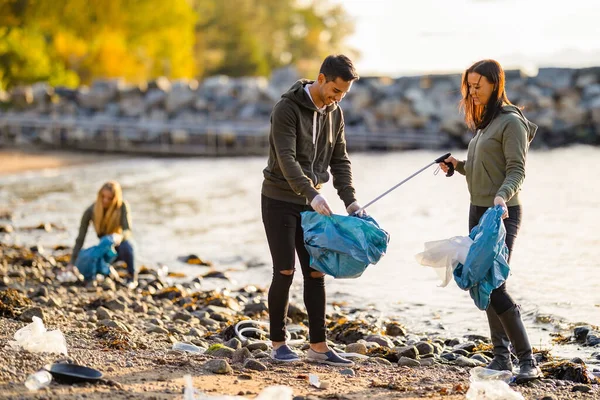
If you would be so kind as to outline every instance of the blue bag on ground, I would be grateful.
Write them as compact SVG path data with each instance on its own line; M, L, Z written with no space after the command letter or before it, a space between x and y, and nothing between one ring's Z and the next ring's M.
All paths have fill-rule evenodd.
M344 216L340 215L324 216L312 211L301 212L302 227L304 234L304 244L310 256L310 266L314 269L337 278L356 278L362 275L369 264L376 264L385 253L389 242L389 234L381 228L372 217Z
M458 264L453 273L455 281L460 288L469 291L472 298L479 309L484 310L489 306L491 292L500 286L506 281L510 270L507 262L508 256L508 249L505 243L506 230L502 221L503 210L501 206L496 206L488 209L481 218L478 225L471 230L469 236L473 241L464 264Z
M102 237L98 245L90 247L81 251L78 256L75 265L86 281L91 280L95 280L97 274L102 274L106 276L110 275L110 263L115 260L117 256L117 252L114 246L114 241L112 235L107 235Z

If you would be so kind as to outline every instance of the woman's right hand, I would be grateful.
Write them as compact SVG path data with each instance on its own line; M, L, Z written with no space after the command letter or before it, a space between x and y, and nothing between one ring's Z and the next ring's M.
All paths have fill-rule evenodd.
M453 166L455 170L459 161L454 158L455 157L450 156L444 160L444 162L439 163L439 166L444 173L447 173L449 168L446 164L447 163L451 163Z

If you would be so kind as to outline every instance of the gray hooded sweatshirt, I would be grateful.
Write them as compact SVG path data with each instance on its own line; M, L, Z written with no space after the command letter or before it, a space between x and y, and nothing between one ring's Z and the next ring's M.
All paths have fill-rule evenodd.
M502 197L508 206L520 205L519 193L525 178L525 165L527 152L537 130L537 126L526 119L520 109L511 105L505 105L495 118L483 129L479 130L469 143L467 160L459 162L456 170L466 176L472 204L478 206L491 207L496 196Z
M355 201L355 190L352 184L351 164L346 149L343 114L341 108L335 103L326 107L324 112L318 110L303 87L314 82L309 80L298 80L282 97L274 107L271 117L271 128L269 137L270 149L267 167L263 170L264 179L262 187L262 194L273 199L299 204L309 204L317 194L321 186L329 180L328 167L333 177L333 184L346 207Z

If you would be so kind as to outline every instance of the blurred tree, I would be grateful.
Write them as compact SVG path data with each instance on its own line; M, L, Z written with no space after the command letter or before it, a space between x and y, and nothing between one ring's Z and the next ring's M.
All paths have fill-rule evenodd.
M172 78L195 77L217 74L236 76L268 75L274 68L289 64L296 64L302 72L315 71L322 59L329 53L349 51L343 47L343 41L354 27L341 6L331 6L327 1L299 0L27 0L0 0L0 89L40 81L47 81L53 85L75 86L81 83L89 83L96 78L122 77L131 82L141 82L162 75Z

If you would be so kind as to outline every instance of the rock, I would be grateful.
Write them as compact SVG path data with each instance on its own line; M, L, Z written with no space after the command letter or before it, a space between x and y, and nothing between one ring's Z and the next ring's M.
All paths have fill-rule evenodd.
M455 347L455 349L460 350L464 350L469 353L475 352L474 351L477 346L474 342L466 342L468 343L459 344L459 345Z
M473 360L480 362L484 364L488 364L492 360L482 354L475 354L469 358L471 358Z
M386 335L395 337L400 336L406 336L406 330L404 327L397 323L390 323L386 325Z
M427 358L426 358L419 360L421 366L432 366L436 364L436 362L435 358L431 357Z
M557 397L551 394L547 394L540 398L540 400L557 400Z
M364 344L360 343L354 343L346 346L345 352L350 353L356 353L364 355L367 353L367 348Z
M192 318L192 316L189 312L185 311L179 311L172 317L173 321L179 320L188 321Z
M125 311L126 307L124 303L116 299L113 299L105 303L105 307L110 310L115 311Z
M251 343L246 346L248 349L249 350L252 352L256 350L267 351L269 350L269 346L265 343L259 342L255 343Z
M214 359L210 360L203 365L204 368L209 371L216 374L228 374L233 372L232 368L226 360L220 359Z
M207 332L202 328L196 328L194 327L189 330L187 334L188 336L197 337L203 337L205 336Z
M244 368L252 370L261 371L266 371L267 367L259 361L249 358L244 362Z
M419 355L433 354L434 350L433 346L431 343L425 342L420 342L415 345L415 346L418 351Z
M460 356L452 362L456 365L464 367L475 367L481 365L482 363L476 361L468 358L464 356Z
M147 333L153 333L168 334L169 332L168 330L163 327L158 326L156 325L150 324L148 328L146 330Z
M394 365L390 361L384 358L380 357L371 357L366 360L366 362L367 362L380 365L390 366Z
M105 319L106 320L99 320L97 324L101 326L103 326L120 329L126 332L131 332L131 330L127 325L122 322Z
M421 365L419 361L406 357L400 357L397 364L400 366L414 367L418 367Z
M419 353L418 349L414 346L404 346L406 347L399 348L397 351L398 356L401 357L405 357L413 359L415 359L418 357Z
M238 348L234 353L232 357L232 361L234 364L241 363L242 363L247 359L252 357L252 355L249 349L247 348Z
M0 233L12 233L14 230L12 226L7 224L3 224L1 225L0 226Z
M574 385L571 390L571 392L578 392L587 393L591 391L591 387L587 385L583 385L579 384L578 385Z
M215 357L224 358L233 358L233 356L235 352L236 351L232 349L224 346L218 348L214 350L207 351L206 353L207 355L211 355Z
M394 343L387 337L380 335L368 335L364 340L368 342L373 342L377 343L382 346L389 347L387 348L392 348L394 347Z
M248 315L259 314L267 311L268 309L267 303L265 299L260 301L256 300L256 301L247 303L244 308L244 313Z
M40 318L43 322L45 317L42 308L38 307L32 307L27 309L19 316L19 320L29 323L33 321L33 317L35 316L39 318Z
M574 336L577 342L581 343L585 343L587 336L589 333L591 329L589 326L579 326L581 327L576 327L574 330Z
M232 339L224 343L224 346L231 348L235 350L243 348L242 347L242 343L236 338L232 338Z
M47 305L53 307L59 308L62 307L62 300L58 297L50 297L48 300Z
M342 369L339 371L341 375L352 377L356 376L355 375L355 371L354 370L349 368L344 368L346 369Z
M112 320L113 316L112 312L110 312L107 308L103 307L99 307L96 311L96 315L99 320Z

